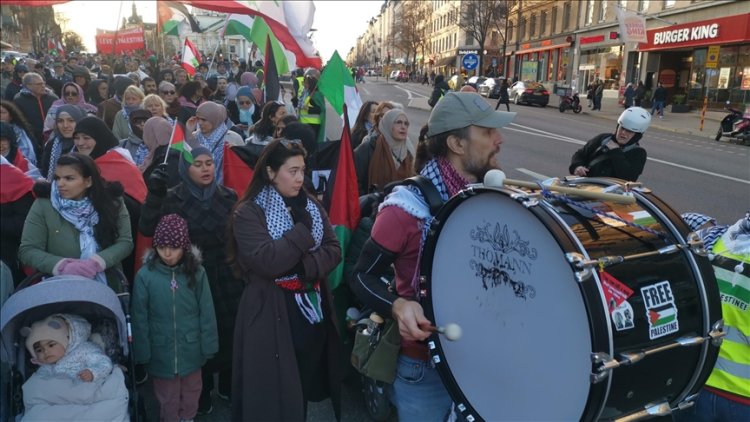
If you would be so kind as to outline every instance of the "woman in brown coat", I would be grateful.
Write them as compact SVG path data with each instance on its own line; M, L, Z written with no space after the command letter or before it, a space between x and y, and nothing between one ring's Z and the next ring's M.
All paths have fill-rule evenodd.
M331 295L325 279L341 260L341 250L325 211L303 188L305 151L299 140L276 139L266 146L257 163L253 180L233 212L229 235L229 260L245 283L236 320L234 335L232 398L232 420L297 421L305 419L307 401L320 401L331 396L336 416L340 419L341 356Z

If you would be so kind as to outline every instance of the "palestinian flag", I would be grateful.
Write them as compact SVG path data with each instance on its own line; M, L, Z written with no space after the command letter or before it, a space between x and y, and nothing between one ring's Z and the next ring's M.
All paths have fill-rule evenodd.
M4 157L0 155L0 204L5 204L17 201L32 190L34 183L33 179L24 173L23 171L12 164Z
M331 175L332 185L332 192L329 213L330 222L341 246L342 254L342 261L330 275L328 281L332 290L339 286L344 280L344 263L352 233L357 226L360 218L359 195L351 145L349 125L345 116L343 131L339 147L339 155L337 164ZM347 109L344 107L344 115L347 116Z
M183 126L177 122L174 126L172 135L170 139L170 143L168 148L174 149L181 152L182 157L189 163L192 164L193 160L191 153L192 148L190 146L186 141L185 132ZM170 155L167 153L166 158Z
M336 50L322 72L317 88L340 116L343 115L343 107L345 103L347 105L350 126L354 124L357 116L362 105L362 101L358 93L354 80L350 72Z
M200 33L201 31L199 26L187 9L183 4L173 1L157 1L158 27L162 35L170 35L179 36L191 32Z
M283 97L281 93L281 87L275 59L275 54L272 48L270 34L266 39L265 49L266 53L266 59L264 63L264 72L265 76L263 85L264 97L264 102L275 101L283 103Z
M121 183L126 194L142 205L145 201L147 193L147 188L141 172L134 163L117 151L117 149L113 149L96 159L95 162L100 171L102 177L108 181L116 181Z
M251 158L247 152L248 149L241 146L236 146L230 147L226 142L224 145L224 159L222 168L223 174L223 185L234 190L240 198L248 188L253 176L253 170L257 157Z
M648 312L649 320L651 327L655 327L663 325L675 321L677 312L673 304L669 303L669 304L659 307L650 309Z
M276 68L279 75L286 74L289 70L289 63L284 50L280 43L263 18L236 14L231 14L227 18L223 31L222 37L227 36L238 35L253 43L257 46L261 47L266 45L266 39L270 38L271 45L276 63ZM263 63L267 62L266 58Z
M182 61L180 65L190 76L194 76L201 61L201 57L197 49L189 40L190 39L185 39L184 47L182 55Z

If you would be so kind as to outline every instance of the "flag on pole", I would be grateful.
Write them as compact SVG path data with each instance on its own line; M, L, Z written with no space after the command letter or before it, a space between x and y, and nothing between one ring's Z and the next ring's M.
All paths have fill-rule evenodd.
M197 23L184 5L178 2L172 1L157 1L158 27L162 35L171 35L180 36L190 32L200 33L201 29Z
M61 39L58 38L57 41L57 54L60 56L65 56L65 51L62 44Z
M350 131L347 117L347 108L344 106L344 126L339 147L339 155L337 165L331 175L332 185L332 190L329 213L330 222L341 246L342 254L342 260L329 276L328 281L332 290L339 286L344 280L344 264L352 233L356 228L360 219L359 196L357 181L350 138Z
M201 61L201 57L198 51L194 45L186 38L185 40L182 58L180 65L190 76L194 76Z
M350 126L354 124L357 116L362 105L362 101L359 95L354 81L349 70L336 50L333 55L324 68L317 86L319 90L340 116L344 114L343 109L344 103L347 106Z
M57 48L55 41L51 39L48 39L48 47L47 45L48 50L48 54L55 56L57 56L58 55Z
M174 126L172 135L170 139L170 143L168 148L171 148L181 152L182 157L189 163L192 164L193 160L191 153L192 148L190 146L186 141L185 133L184 129L180 123L176 122ZM164 160L169 156L168 151Z
M264 65L264 75L265 75L263 87L264 92L265 102L274 101L279 101L283 102L283 98L281 94L279 75L277 68L275 58L276 60L275 54L272 48L270 33L266 38L265 50L266 58Z
M271 40L271 46L275 57L277 71L279 75L286 74L289 70L289 63L284 50L278 40L262 17L253 17L246 15L232 14L227 17L225 25L222 32L222 38L226 36L238 35L260 47L266 45L266 40L269 36Z

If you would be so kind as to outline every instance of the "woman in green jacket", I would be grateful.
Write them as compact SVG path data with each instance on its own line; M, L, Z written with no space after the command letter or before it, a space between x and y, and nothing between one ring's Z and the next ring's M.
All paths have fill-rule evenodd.
M108 284L117 291L121 290L113 270L119 269L121 261L130 254L133 248L129 217L122 198L123 188L118 182L108 183L102 178L93 160L87 156L75 152L61 156L58 160L53 184L42 182L35 186L36 200L30 210L24 225L18 257L22 263L46 274L59 275L78 275Z

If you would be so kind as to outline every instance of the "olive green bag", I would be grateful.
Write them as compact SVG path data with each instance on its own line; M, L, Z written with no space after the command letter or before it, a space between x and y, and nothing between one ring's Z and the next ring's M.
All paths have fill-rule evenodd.
M355 369L363 375L378 381L392 383L395 379L397 368L397 362L400 349L401 339L397 323L393 319L388 319L383 324L378 335L366 334L362 328L357 329L351 357L351 362Z

